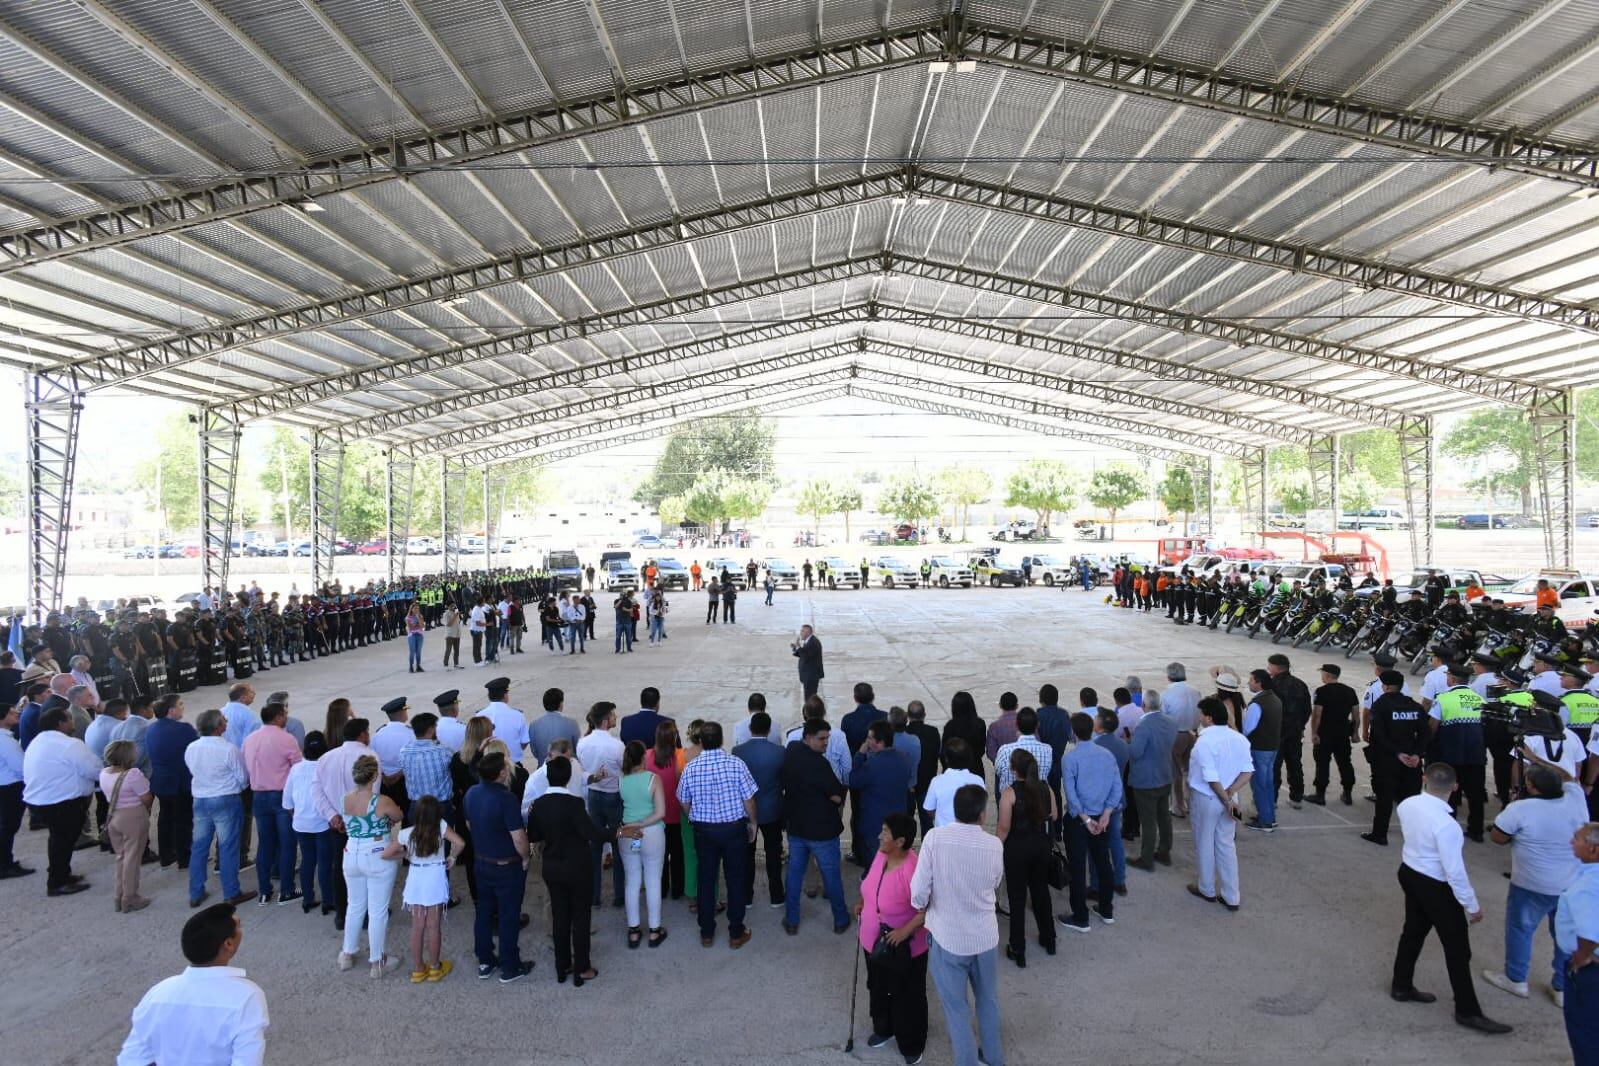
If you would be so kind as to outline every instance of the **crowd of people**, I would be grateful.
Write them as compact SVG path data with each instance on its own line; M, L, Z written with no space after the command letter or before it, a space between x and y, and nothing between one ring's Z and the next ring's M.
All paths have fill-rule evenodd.
M731 950L746 947L758 884L790 937L802 934L805 897L825 897L833 933L857 939L866 971L872 1048L893 1043L906 1062L919 1062L926 1046L930 976L957 1062L1003 1064L997 960L1027 967L1031 943L1054 956L1060 935L1115 926L1131 868L1153 874L1174 865L1173 818L1187 818L1193 834L1191 896L1231 912L1246 906L1234 827L1273 833L1283 778L1291 805L1326 803L1336 762L1345 806L1353 804L1352 742L1365 741L1377 807L1368 840L1383 845L1395 804L1402 829L1405 918L1389 993L1398 1001L1431 1002L1412 980L1428 932L1440 935L1460 1024L1490 1034L1510 1029L1484 1015L1469 966L1469 925L1482 915L1461 857L1465 838L1482 839L1482 700L1456 662L1412 699L1406 678L1381 659L1363 696L1329 662L1313 691L1279 654L1246 673L1218 664L1203 691L1173 662L1160 692L1129 676L1107 702L1085 687L1069 711L1049 684L1030 706L1006 691L986 721L970 692L955 692L940 730L919 700L880 710L872 685L857 682L835 727L821 696L821 642L806 628L792 647L807 693L799 722L781 729L758 692L735 727L669 716L650 687L629 715L606 701L569 716L561 689L548 688L531 716L514 705L509 677L487 681L482 707L464 717L459 689L441 692L424 711L396 697L369 719L338 698L313 722L296 717L285 690L260 700L251 681L235 681L224 706L191 715L180 692L99 699L75 675L33 676L0 723L0 878L28 877L11 849L25 806L48 839L47 896L73 896L91 888L71 867L75 849L97 845L115 853L112 900L119 913L143 910L146 866L179 870L195 915L183 939L192 970L153 989L136 1013L123 1062L184 1061L171 1041L227 1040L240 1061L259 1061L266 1015L243 974L196 974L228 963L240 940L234 907L292 905L331 922L341 942L330 965L435 984L455 968L440 934L445 910L472 899L476 975L510 984L533 972L521 949L530 873L543 882L558 983L597 981L610 938L596 951L589 932L606 897L624 916L615 942L623 951L659 947L670 935L667 904L684 899L704 948L716 945L724 916ZM1513 995L1528 996L1527 967L1537 926L1551 920L1557 952L1551 986L1575 1048L1595 1048L1599 993L1592 956L1599 933L1599 825L1587 821L1582 740L1553 748L1524 737L1492 835L1513 850L1504 966L1484 979ZM165 1020L193 1006L184 990L223 979L242 1005L225 1033L176 1033ZM389 942L396 888L410 919L408 952ZM1317 772L1307 792L1301 763L1307 727ZM1453 813L1462 796L1468 813L1464 832Z

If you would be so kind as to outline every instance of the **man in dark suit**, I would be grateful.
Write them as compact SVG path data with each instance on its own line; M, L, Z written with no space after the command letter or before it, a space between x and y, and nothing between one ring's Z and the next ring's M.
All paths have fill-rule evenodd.
M764 846L770 905L775 908L784 904L783 833L783 796L781 772L785 756L784 749L770 741L771 719L765 711L758 711L749 718L750 739L732 749L732 755L746 764L757 785L756 806L757 827ZM749 843L749 905L753 905L756 842L752 839Z
M558 981L564 982L570 972L577 987L599 975L590 963L591 884L590 845L607 842L608 834L592 821L582 800L567 790L571 779L571 761L556 755L546 762L549 790L532 803L528 816L527 837L530 842L543 844L542 873L550 899Z
M858 797L860 816L856 831L859 863L869 868L879 846L878 838L885 816L890 813L902 812L913 778L912 766L893 749L895 733L888 721L880 720L871 723L861 746L854 754L849 783L853 797Z
M811 625L807 624L801 627L799 639L791 645L792 654L798 659L798 669L804 699L808 699L816 695L821 681L824 676L822 644L815 636Z
M640 710L621 719L619 731L619 738L624 745L638 739L647 748L652 748L655 743L657 727L661 722L672 720L658 713L660 694L656 687L646 687L640 692Z
M874 706L875 693L871 685L864 682L857 682L852 690L856 708L842 716L840 724L846 740L848 750L852 756L861 750L866 740L868 729L875 722L887 720L887 714ZM851 860L859 864L866 865L862 860L868 849L861 830L862 797L860 788L851 783L849 792L851 809ZM875 852L875 830L874 832L871 851Z

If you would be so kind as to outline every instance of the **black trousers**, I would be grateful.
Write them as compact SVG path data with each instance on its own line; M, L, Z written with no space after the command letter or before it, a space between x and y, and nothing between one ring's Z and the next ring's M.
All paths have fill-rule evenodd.
M1115 879L1109 849L1109 827L1102 833L1092 835L1079 817L1066 818L1066 842L1070 867L1069 897L1073 921L1080 924L1089 920L1086 893L1087 863L1094 862L1100 886L1115 886ZM1103 915L1113 914L1114 891L1103 890L1099 900L1099 909Z
M472 657L474 664L482 662L483 634L481 631L470 631L472 647Z
M1051 850L1051 841L1048 833L1041 828L1034 831L1012 832L1004 842L1003 863L1008 898L1009 920L1009 944L1013 953L1020 955L1025 949L1026 902L1031 894L1033 912L1041 944L1054 945L1055 939L1052 903L1048 881L1048 867Z
M590 969L590 935L592 906L589 879L585 877L575 881L545 880L551 908L556 969L560 973L583 973Z
M1483 731L1485 744L1492 761L1495 794L1502 806L1508 804L1512 779L1514 741L1505 725L1497 722L1483 721Z
M1483 835L1486 798L1486 766L1482 764L1453 766L1457 776L1457 786L1449 801L1452 810L1457 810L1463 798L1468 808L1466 834L1479 838Z
M758 825L759 835L764 846L765 864L769 893L769 904L781 904L785 898L785 870L783 858L784 822L780 820ZM752 840L748 846L749 891L747 897L749 904L753 906L756 865L755 861L756 843Z
M1482 1014L1471 973L1468 917L1447 882L1428 877L1402 864L1397 874L1405 898L1405 919L1394 961L1392 990L1403 991L1413 990L1415 966L1430 931L1436 931L1443 949L1457 1016L1476 1016Z
M72 873L71 860L74 848L85 826L88 808L88 796L37 807L48 831L47 853L48 857L47 889L56 889L66 885Z
M1280 789L1286 773L1291 801L1301 801L1304 795L1303 746L1305 723L1301 721L1290 722L1285 718L1282 724L1282 734L1279 746L1279 755L1274 767L1274 789Z
M706 624L716 623L719 604L715 599L709 601L706 620Z
M682 898L685 891L685 878L686 874L684 842L681 823L666 823L665 827L666 849L666 859L662 869L662 897L675 900Z
M160 864L165 867L179 862L187 867L193 832L193 809L192 796L189 792L158 794L157 815L157 847Z
M807 680L802 678L802 689L803 699L807 700L815 696L819 688L820 678Z
M736 605L734 601L724 599L722 603L722 622L731 624L736 622Z
M24 806L22 800L24 784L20 781L0 787L0 872L16 865L13 849L13 842L22 822Z
M1393 808L1400 802L1420 792L1422 771L1420 767L1407 767L1391 756L1375 753L1372 764L1374 790L1377 798L1372 833L1380 839L1386 840Z
M1316 793L1324 793L1329 785L1331 763L1336 760L1338 767L1341 786L1345 789L1352 789L1356 781L1352 757L1350 738L1346 735L1339 737L1327 736L1318 744L1314 744L1312 753L1315 767L1313 786Z
M870 1013L874 1035L895 1037L898 1051L907 1058L916 1058L925 1048L928 1027L927 978L928 952L913 956L907 969L901 972L871 962L869 956L866 965Z
M239 863L241 871L251 865L250 850L254 820L251 813L253 809L253 790L246 788L240 794L243 811L240 836L239 853ZM339 866L342 872L342 848Z

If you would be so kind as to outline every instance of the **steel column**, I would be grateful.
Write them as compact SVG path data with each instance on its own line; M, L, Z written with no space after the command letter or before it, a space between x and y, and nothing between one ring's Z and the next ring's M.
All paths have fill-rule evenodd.
M29 608L41 623L45 614L61 605L67 561L77 442L83 396L75 374L29 373L24 378L24 397L27 423L28 535Z
M1408 518L1413 567L1433 564L1435 495L1434 431L1432 417L1426 415L1400 428L1398 436Z
M1241 513L1241 527L1244 534L1264 532L1267 527L1267 495L1268 489L1266 448L1256 448L1252 454L1241 459L1243 487L1243 503Z
M1572 389L1548 392L1529 412L1532 428L1539 503L1544 526L1546 558L1550 566L1569 567L1575 563L1574 527L1575 517L1574 492L1576 480L1575 407Z
M460 458L443 457L441 461L441 520L443 544L442 572L446 574L457 574L460 568L460 539L462 535L466 471L464 462Z
M486 464L482 470L482 478L484 541L484 569L488 574L493 572L493 553L495 549L495 516L492 498L493 486L491 482L490 467Z
M1312 493L1311 511L1330 510L1332 516L1330 528L1334 530L1338 528L1341 507L1340 486L1341 468L1340 440L1337 434L1318 434L1312 438L1308 446L1309 469Z
M320 431L313 431L311 444L311 585L314 594L319 594L325 583L334 579L335 549L342 489L344 445L343 440Z
M408 452L389 450L387 454L385 489L388 581L391 585L404 578L411 521L414 485L414 457Z
M209 587L222 597L227 596L235 512L235 500L240 440L242 431L236 412L229 408L202 408L198 418L198 461L202 564L202 587Z
M1208 454L1205 458L1205 532L1207 536L1215 536L1214 505L1214 458Z

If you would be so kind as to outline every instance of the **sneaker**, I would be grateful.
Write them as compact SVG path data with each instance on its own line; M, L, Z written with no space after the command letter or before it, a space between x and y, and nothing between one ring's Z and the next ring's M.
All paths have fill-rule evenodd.
M1109 925L1115 924L1115 918L1097 909L1093 912L1104 924Z
M1079 922L1067 916L1063 915L1058 917L1058 920L1061 925L1072 931L1079 933L1086 934L1091 931L1091 927L1087 919Z
M264 907L270 905L273 899L273 892L264 892L258 895L257 902L258 906Z
M922 1061L922 1054L917 1054L915 1055L905 1055L905 1063L909 1066L918 1066Z
M1529 998L1529 987L1526 981L1517 982L1510 979L1501 971L1484 970L1481 975L1488 983L1501 990L1523 999Z
M895 1038L891 1035L880 1035L874 1032L868 1037L866 1042L868 1047L872 1049L878 1049L890 1043Z
M497 968L497 963L491 963L487 964L479 964L477 968L477 975L480 980L485 980L493 976L494 972Z
M280 893L277 899L278 905L286 905L302 898L302 893L297 892Z
M534 967L534 963L530 961L523 961L515 969L508 972L502 972L499 978L500 984L509 984L529 975Z
M1271 833L1276 831L1276 825L1263 823L1257 817L1246 823L1246 827L1253 830L1265 833Z
M1550 998L1557 1007L1563 1009L1564 1005L1564 994L1562 990L1558 990L1550 986L1547 991Z

